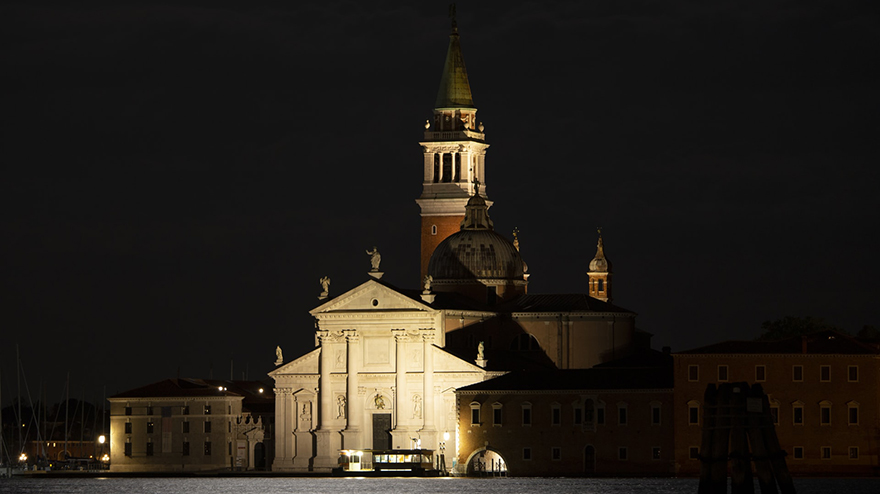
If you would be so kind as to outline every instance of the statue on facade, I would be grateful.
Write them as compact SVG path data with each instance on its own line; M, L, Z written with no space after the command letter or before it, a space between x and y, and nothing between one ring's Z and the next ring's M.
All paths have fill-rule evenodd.
M337 418L345 419L345 413L346 399L344 395L338 395L337 400Z
M484 350L484 342L480 341L478 345L478 352L477 359L479 360L483 360L485 359Z
M424 293L430 293L431 291L431 287L433 282L433 278L432 275L426 275L424 279Z
M374 398L374 404L377 410L378 409L385 409L385 403L384 399L381 394L377 393Z
M275 352L276 356L275 365L278 366L282 364L283 362L283 357L282 350L280 346L276 346L276 350Z
M371 261L372 271L378 272L381 260L381 256L376 246L373 246L372 250L365 251L367 254L371 256L370 263Z
M330 278L324 275L319 281L322 287L322 292L318 298L322 300L327 298L329 296L329 292Z
M420 419L422 415L422 402L421 404L422 398L418 395L414 395L412 401L413 399L413 418Z

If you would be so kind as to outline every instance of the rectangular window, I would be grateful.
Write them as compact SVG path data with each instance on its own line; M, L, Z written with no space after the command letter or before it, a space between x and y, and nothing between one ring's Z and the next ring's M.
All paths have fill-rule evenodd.
M848 425L858 425L859 421L859 410L857 406L852 406L848 408Z
M185 456L189 456L190 454L190 444L187 440L183 442L182 451L182 455Z
M561 448L559 447L552 447L551 450L551 458L553 461L557 461L561 460Z
M728 381L728 366L726 365L719 365L718 368L718 381L724 382Z
M803 459L804 457L804 448L799 446L793 448L793 455L794 459Z
M502 409L500 408L494 408L493 411L493 425L496 426L501 426L502 424Z
M820 406L820 421L821 425L830 425L831 421L831 410L830 406Z
M132 414L132 407L128 406L126 406L124 410L124 414L127 416L131 416Z
M233 432L231 430L231 421L228 421L228 431L229 433Z
M849 459L854 460L858 459L859 457L859 451L858 447L849 447Z
M792 373L793 381L798 382L802 382L803 380L803 366L799 365L795 365L792 369Z
M531 460L531 448L525 447L527 448L523 448L522 453L523 460L527 460L525 461Z
M822 365L824 366L820 366L820 381L823 382L830 382L830 371L831 369L829 365Z
M204 446L204 456L211 456L212 446L212 445L211 441L205 441Z
M618 425L626 425L627 423L627 408L625 407L619 407L618 410Z
M526 426L530 426L531 424L531 408L523 408L522 411L522 425Z
M652 406L651 411L651 421L652 425L661 425L661 408L658 406Z
M146 409L146 414L149 415L153 415L153 408L152 406L148 406Z
M766 379L766 367L763 365L757 365L755 369L755 380L758 382L764 382Z
M182 415L189 415L189 406L183 406L182 409Z
M471 424L474 425L480 425L480 409L478 408L472 408L471 411Z
M596 420L598 425L604 425L605 423L605 411L604 407L601 407L596 409Z
M688 410L688 421L689 425L699 425L699 406L690 406Z
M130 422L126 422L124 426L124 433L129 434L133 433L132 432L132 423Z
M212 431L212 425L211 421L205 421L204 426L204 432L207 433L211 433Z
M152 421L148 421L147 424L146 429L148 434L152 434L154 431L154 424Z
M689 448L689 459L694 460L700 459L699 458L699 447L692 446L690 447Z
M184 421L182 424L182 432L185 433L189 433L190 431L190 424L188 421Z
M793 409L793 425L803 425L803 406L795 406Z
M774 426L779 424L779 407L771 407L770 410L771 415L773 422Z
M153 448L153 443L151 442L147 442L146 447L146 456L153 456L154 449Z
M661 448L659 447L652 447L652 459L655 460L660 460L661 458Z
M824 459L831 459L831 447L822 447L821 450L821 458Z
M561 421L561 409L558 407L553 407L551 411L551 425L557 426L560 425Z
M130 442L126 442L124 446L124 454L127 458L132 456L132 445Z
M851 382L858 382L859 378L858 373L858 366L854 365L850 366L848 366L848 381Z
M574 424L577 425L581 425L583 421L583 416L582 409L580 408L575 408L574 411Z
M688 381L693 382L699 381L699 366L697 365L689 365L688 368Z
M628 459L628 455L627 448L625 447L619 447L618 452L618 456L619 460L626 460Z
M204 414L206 415L210 415L211 413L211 405L205 405L204 410Z
M228 455L231 456L232 454L232 442L228 442Z

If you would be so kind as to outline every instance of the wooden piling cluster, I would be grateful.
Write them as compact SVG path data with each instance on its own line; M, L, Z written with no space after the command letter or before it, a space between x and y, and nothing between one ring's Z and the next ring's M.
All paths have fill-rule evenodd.
M717 388L714 384L709 384L704 395L702 437L700 453L701 467L698 494L727 494L728 461L730 462L731 494L754 494L753 462L761 494L794 494L795 490L785 460L786 453L780 448L769 406L769 401L760 384L750 385L745 382L723 383Z

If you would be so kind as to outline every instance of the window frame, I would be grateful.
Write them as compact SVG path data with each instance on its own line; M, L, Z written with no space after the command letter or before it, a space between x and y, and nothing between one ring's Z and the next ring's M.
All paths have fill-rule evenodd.
M503 424L503 411L502 413L503 406L500 402L496 402L492 404L493 414L493 424L492 422L493 427L501 427Z
M550 403L550 425L554 427L558 427L562 425L562 421L561 406L559 403Z
M701 415L700 411L701 407L699 402L695 400L692 400L687 403L688 407L688 416L687 414L688 421L688 425L699 426L701 421ZM692 420L694 412L696 415L696 421Z
M699 447L700 446L689 446L688 451L688 459L691 460L700 460Z
M662 450L660 446L652 446L651 449L651 460L654 461L658 461L662 460Z
M792 408L792 425L799 426L804 426L804 403L800 401L796 401L791 404ZM798 421L798 414L800 418L800 421Z
M617 420L617 426L624 426L628 425L628 407L627 403L623 402L617 402L617 413L618 411Z
M654 401L650 403L650 422L651 426L662 426L662 403Z
M688 372L687 376L688 378L688 382L699 382L699 364L688 364Z
M562 460L561 455L561 447L557 446L552 446L551 449L551 461L560 461Z
M627 461L629 460L628 455L628 450L626 446L619 446L618 449L618 461Z
M849 365L847 368L847 378L848 382L859 382L859 365ZM855 376L852 376L854 372Z
M755 382L766 382L766 365L760 364L755 366Z
M804 458L804 450L803 446L794 446L792 449L792 453L793 459L798 460L803 460Z
M860 421L860 416L859 403L854 401L847 402L847 425L858 426ZM851 420L853 419L852 413L855 413L855 421Z
M471 402L470 406L471 414L471 427L477 427L482 425L481 420L482 419L481 414L481 404L478 402Z
M824 400L819 403L819 410L820 426L831 426L832 422L832 402Z
M803 378L804 374L803 369L803 365L792 365L792 382L803 382L804 380Z
M820 365L819 370L820 375L818 380L821 382L831 382L831 365ZM825 375L827 372L827 376Z
M521 425L524 427L531 427L533 422L532 405L530 402L523 402L521 405Z
M848 456L849 460L858 460L859 458L859 447L857 446L849 446L848 449ZM853 452L855 452L855 455L853 455Z
M719 364L717 367L717 378L718 382L729 382L730 377L729 374L729 366L726 364ZM722 380L722 369L724 373L724 377Z
M522 457L523 461L531 461L532 459L531 451L531 447L523 447L522 450Z
M832 450L831 446L822 446L820 449L820 459L825 460L831 460L832 458ZM827 455L826 457L826 453L827 451Z

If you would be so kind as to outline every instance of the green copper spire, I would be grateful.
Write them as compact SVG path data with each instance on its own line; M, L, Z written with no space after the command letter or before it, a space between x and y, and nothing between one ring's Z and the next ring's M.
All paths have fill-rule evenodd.
M452 20L452 29L449 46L438 93L434 108L475 108L468 80L466 68L461 49L454 9L452 6L450 13Z

